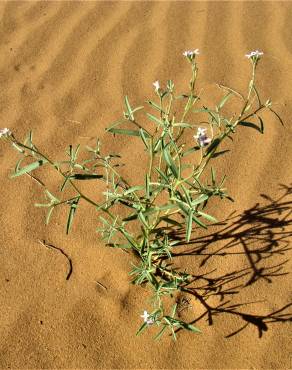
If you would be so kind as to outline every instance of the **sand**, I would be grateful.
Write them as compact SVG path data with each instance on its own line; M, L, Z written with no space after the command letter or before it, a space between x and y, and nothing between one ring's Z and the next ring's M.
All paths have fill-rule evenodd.
M113 150L122 154L125 161L135 158L136 162L123 170L130 182L142 174L143 155L138 150L136 139L115 138L105 132L106 127L121 116L124 96L128 95L133 105L139 105L154 95L152 83L158 79L163 83L171 77L180 91L187 86L190 70L182 55L183 50L199 48L199 83L209 104L216 104L215 83L229 85L244 93L250 73L250 64L243 54L258 48L265 53L258 70L258 86L264 98L272 98L274 107L286 123L283 128L273 114L265 114L265 135L243 127L228 145L231 152L213 163L219 175L227 174L226 187L236 202L223 201L212 204L209 211L223 223L206 231L197 230L196 243L188 247L190 251L202 247L202 253L217 254L212 256L191 255L179 257L177 264L199 274L212 270L217 293L206 301L216 310L211 326L206 315L196 322L203 334L179 332L177 343L166 335L160 343L152 340L152 331L135 338L135 332L140 327L143 309L149 309L147 289L129 284L130 258L126 253L105 247L96 232L97 215L85 205L78 210L71 234L65 235L66 208L55 215L48 227L44 225L45 212L32 204L43 200L42 189L27 176L12 180L7 177L16 163L16 153L2 142L0 148L1 187L0 280L1 297L0 314L0 368L10 368L199 369L292 369L291 354L291 269L291 178L292 166L291 155L292 53L291 2L149 2L1 2L0 61L0 101L1 127L9 127L21 140L32 128L36 144L54 158L63 158L66 145L92 143L88 137L100 137L105 151ZM72 261L74 271L67 281L68 260L56 250L46 248L37 241L43 239L66 252ZM198 318L206 311L195 297L191 302L191 313ZM59 183L56 175L43 174L51 189ZM100 189L90 186L87 195L99 197ZM107 286L106 290L95 281Z

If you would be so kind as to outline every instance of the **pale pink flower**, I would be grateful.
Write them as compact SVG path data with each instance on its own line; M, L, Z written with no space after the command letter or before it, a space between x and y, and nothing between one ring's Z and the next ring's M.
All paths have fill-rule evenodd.
M197 140L197 141L201 147L203 147L207 145L211 142L211 138L207 137L206 132L207 130L208 129L199 127L195 136L194 134L194 139Z
M149 325L153 324L154 322L155 321L151 318L150 317L150 316L147 311L144 311L143 315L139 316L142 317L144 319L144 323L145 322Z
M7 137L7 136L11 135L11 131L7 128L2 128L4 129L0 129L0 138L3 136Z
M252 57L260 58L261 55L262 57L263 53L264 52L261 52L258 50L254 51L252 51L248 54L244 55L248 58L254 58Z
M160 85L158 80L153 83L153 84L155 88L156 92L160 89Z

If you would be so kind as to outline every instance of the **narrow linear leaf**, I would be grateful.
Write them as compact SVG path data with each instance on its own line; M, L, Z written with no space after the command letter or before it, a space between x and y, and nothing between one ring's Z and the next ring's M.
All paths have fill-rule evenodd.
M131 107L127 96L125 96L125 103L127 110L128 115L131 120L133 121L134 119L133 113Z
M194 215L192 217L194 222L197 223L197 224L205 229L207 229L207 226L203 223Z
M147 173L145 177L146 191L146 196L149 200L150 194L150 181L149 176Z
M50 218L52 213L54 209L54 206L52 206L48 211L46 218L46 225L50 224L49 223Z
M193 214L193 210L190 210L187 220L186 237L186 241L189 242L190 240L192 229L192 224L193 218L192 220Z
M154 340L156 340L160 339L164 332L167 328L166 324L164 327L163 325L163 327L154 338Z
M170 154L167 147L163 147L163 155L165 160L173 175L177 178L179 177L177 168L173 160L173 159Z
M215 175L216 177L215 168L214 170L212 166L211 168L211 174L212 184L214 187L215 183Z
M162 178L163 178L168 185L169 181L169 180L166 174L165 174L159 169L155 167L155 169L161 177Z
M147 229L149 229L149 226L145 217L143 213L141 212L139 212L138 215L138 217L143 224L146 228Z
M139 186L135 186L131 187L124 192L124 193L122 194L127 195L139 190L143 190L144 188L144 186L142 185L137 185Z
M110 126L107 128L106 129L107 133L108 132L113 128L117 126L126 121L125 119L121 119L117 121L116 121ZM93 152L95 151L93 150L89 150Z
M173 127L179 127L188 128L192 128L194 127L190 124L181 122L182 123L177 123L173 124Z
M22 168L17 172L11 175L10 177L13 178L20 176L26 173L28 173L38 168L48 162L47 160L39 160L37 161L32 163Z
M151 101L146 101L148 104L160 112L161 112L165 113L163 109L161 109L161 107L155 103Z
M111 128L113 129L109 129L108 131L114 134L118 134L132 136L137 136L139 137L140 135L140 131L136 130L119 129Z
M144 322L143 324L136 333L136 336L140 335L147 327L147 322Z
M162 123L160 119L156 117L149 113L146 114L148 118L160 126Z
M149 150L149 146L147 142L147 138L148 134L146 137L146 133L141 127L140 129L140 136L147 150L148 148Z
M244 98L242 94L231 88L220 84L217 84L218 87L225 90L229 91L238 96L243 100L244 100Z
M161 145L161 138L159 138L155 144L153 150L155 153L156 153Z
M191 202L192 207L193 206L201 203L208 199L210 197L207 194L203 194L201 195L197 198Z
M228 93L223 97L218 106L218 111L222 109L225 104L232 95L230 91L229 93Z
M218 222L218 220L214 217L205 213L201 211L198 211L198 214L210 221L213 222Z

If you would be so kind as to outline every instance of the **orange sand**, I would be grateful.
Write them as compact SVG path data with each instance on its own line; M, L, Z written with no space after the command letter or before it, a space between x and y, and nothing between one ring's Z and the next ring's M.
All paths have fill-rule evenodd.
M266 133L262 135L250 129L241 128L232 143L228 141L230 151L224 158L213 162L219 175L227 174L226 187L236 202L214 202L209 211L223 221L233 212L224 225L212 227L207 231L196 231L205 253L213 253L221 248L226 256L213 256L200 268L203 257L191 256L177 258L178 264L198 274L216 269L212 275L225 293L229 288L234 294L209 297L208 304L215 307L225 302L224 311L213 316L213 325L209 326L206 315L196 323L204 333L197 335L180 331L177 344L166 335L161 342L153 342L149 332L135 338L143 309L150 309L147 290L129 284L130 257L123 252L105 248L95 231L97 224L96 214L86 206L79 209L70 236L65 235L66 208L54 215L49 226L44 225L45 213L32 205L44 198L41 188L27 176L11 181L8 176L16 161L16 153L2 143L0 147L1 188L0 279L1 298L0 313L0 368L14 368L199 369L268 369L291 368L291 328L287 320L291 315L291 307L275 313L291 303L291 278L289 274L273 276L291 271L291 252L289 245L291 234L291 162L292 49L291 2L57 2L10 2L0 3L1 22L0 41L0 101L1 127L9 127L20 139L32 128L36 144L55 158L64 158L64 149L69 144L88 144L88 136L98 136L104 145L104 150L120 152L126 160L136 155L137 139L114 138L103 130L121 115L124 95L128 95L133 105L140 105L147 98L154 97L152 82L158 79L162 82L172 77L180 91L187 86L190 70L182 55L183 50L199 48L199 85L205 89L209 103L215 104L214 84L219 83L245 91L251 67L243 54L258 48L265 53L258 70L258 87L265 99L271 97L286 126L282 127L272 114L265 114ZM73 259L72 277L66 282L67 261L59 252L41 246L37 239L43 239L63 249ZM226 337L260 315L267 316L273 313L273 319L264 319L262 338L252 322L231 338ZM142 174L139 152L133 169L128 166L123 170L130 182ZM205 312L198 300L192 299L193 315L198 317ZM242 304L236 311L254 316L240 316L230 313L230 305ZM59 183L57 177L44 176L52 188ZM87 194L94 197L98 190L90 187ZM230 273L234 280L226 283L223 277ZM97 280L108 287L107 291L96 284ZM250 253L265 247L265 253Z

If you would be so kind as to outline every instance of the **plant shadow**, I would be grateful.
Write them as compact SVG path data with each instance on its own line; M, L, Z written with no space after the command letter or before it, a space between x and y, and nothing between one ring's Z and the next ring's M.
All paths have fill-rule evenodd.
M275 322L292 322L292 313L287 311L291 308L292 302L265 315L260 315L245 313L238 309L242 307L260 301L234 303L244 289L248 289L254 284L258 284L261 280L271 285L275 279L288 274L284 269L289 259L285 256L290 249L288 240L292 235L291 200L287 199L292 195L292 184L288 186L279 183L282 194L278 199L273 199L263 193L259 195L268 203L264 205L258 204L239 215L234 212L229 215L226 220L213 225L217 230L210 234L197 237L186 244L184 241L185 229L173 229L168 233L170 240L179 240L178 244L173 248L172 260L166 260L169 271L180 271L177 267L177 261L181 261L186 256L195 256L196 262L195 269L202 273L190 274L191 279L181 286L181 296L177 300L178 305L181 305L181 297L191 295L201 305L203 312L200 316L192 320L192 325L205 318L211 326L214 316L225 314L236 316L243 321L243 326L226 336L226 339L237 334L251 324L257 327L260 338L268 328L268 324ZM224 265L217 262L224 256ZM228 268L222 275L222 265ZM211 296L211 301L216 303L209 304ZM234 262L238 259L240 263Z

